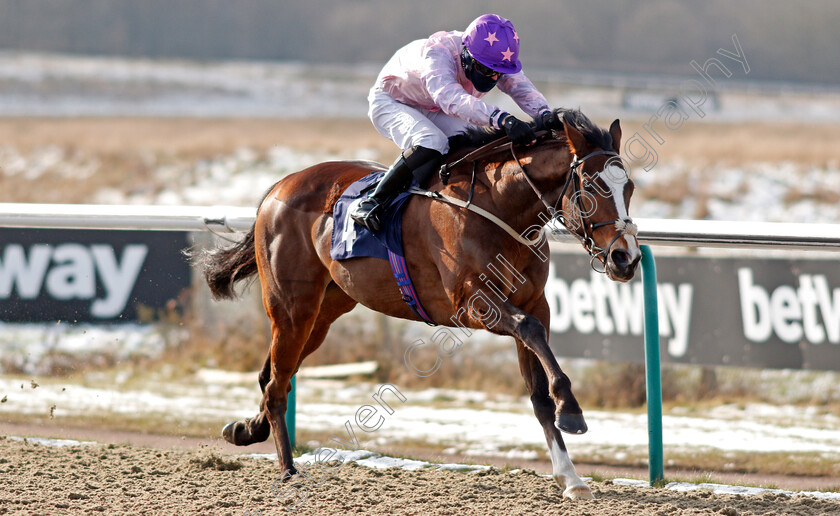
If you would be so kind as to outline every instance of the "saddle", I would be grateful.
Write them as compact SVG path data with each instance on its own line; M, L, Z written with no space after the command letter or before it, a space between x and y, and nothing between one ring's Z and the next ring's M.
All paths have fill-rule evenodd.
M388 260L403 299L417 316L430 325L436 325L423 308L415 291L406 266L402 241L402 214L408 200L413 194L407 191L401 193L387 203L382 210L380 231L373 232L355 223L349 215L385 172L375 172L364 177L349 186L340 197L333 207L333 216L334 222L331 242L330 255L333 260L343 260L360 257L373 257Z

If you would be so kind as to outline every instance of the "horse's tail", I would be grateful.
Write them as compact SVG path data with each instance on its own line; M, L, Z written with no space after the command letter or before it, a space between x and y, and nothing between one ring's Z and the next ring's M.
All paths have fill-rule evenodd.
M187 252L191 259L203 272L206 280L214 299L233 299L238 296L234 288L235 283L250 277L258 272L256 257L255 238L256 221L243 239L227 247L200 251L197 256ZM279 181L269 188L263 196L260 206L280 182Z
M203 251L195 260L203 272L209 288L215 299L234 299L237 295L234 289L234 284L257 273L257 267L255 245L255 225L242 240L228 247Z

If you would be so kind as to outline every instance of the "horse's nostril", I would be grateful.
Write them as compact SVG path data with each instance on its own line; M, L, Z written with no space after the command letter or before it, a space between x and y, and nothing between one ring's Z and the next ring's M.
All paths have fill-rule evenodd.
M625 268L629 264L630 260L630 256L625 250L621 249L616 249L611 252L611 259L614 265L619 268Z

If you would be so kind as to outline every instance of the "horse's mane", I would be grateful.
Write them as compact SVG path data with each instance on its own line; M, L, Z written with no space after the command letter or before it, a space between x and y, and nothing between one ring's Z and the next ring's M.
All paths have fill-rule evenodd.
M552 111L551 121L546 129L552 129L541 139L557 139L557 131L562 131L564 124L568 124L577 129L592 146L609 150L612 146L612 137L609 132L598 126L579 110L559 108ZM457 134L449 138L450 150L445 161L449 161L456 156L480 147L505 135L504 129L493 129L482 127L475 127L464 133ZM530 125L536 130L540 128L533 121Z

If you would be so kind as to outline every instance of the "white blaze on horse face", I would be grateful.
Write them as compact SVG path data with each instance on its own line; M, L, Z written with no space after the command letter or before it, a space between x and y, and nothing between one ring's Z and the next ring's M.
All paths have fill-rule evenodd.
M565 489L564 493L577 487L583 487L589 489L583 480L577 475L574 467L566 451L562 449L556 439L552 439L550 450L550 455L553 468L553 477L558 484Z
M609 164L603 171L599 173L599 176L609 188L618 214L618 220L630 220L624 198L624 190L629 181L626 171L622 168L613 164ZM641 255L636 239L633 235L624 234L623 236L627 244L627 251L630 256L630 261L634 260Z

